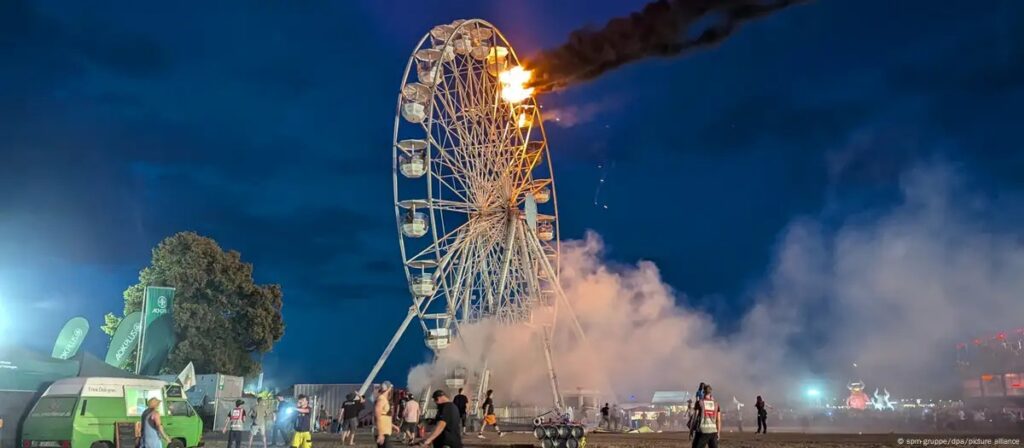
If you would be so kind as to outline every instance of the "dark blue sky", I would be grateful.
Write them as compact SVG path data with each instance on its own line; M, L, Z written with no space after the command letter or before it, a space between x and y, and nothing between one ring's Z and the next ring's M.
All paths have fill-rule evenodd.
M45 348L66 319L81 313L98 327L105 312L121 310L121 294L149 259L151 246L176 231L191 230L210 236L255 264L257 280L283 285L287 333L267 360L268 371L290 380L351 382L362 380L409 306L393 222L390 143L395 97L405 63L418 38L434 24L478 16L497 24L523 57L560 43L573 29L637 10L645 1L399 1L146 3L148 2L0 1L0 302L13 340ZM585 85L540 98L547 109L576 109L580 122L568 128L549 123L564 238L580 238L588 228L603 234L613 261L654 260L668 283L687 294L688 305L709 310L727 328L750 304L744 292L765 273L780 230L804 214L835 219L887 206L901 172L922 161L944 159L992 194L1023 191L1024 155L1018 137L1024 116L1024 3L1015 1L825 1L791 9L747 26L718 48L683 58L632 64ZM417 331L404 338L382 375L403 382L409 366L428 358ZM94 333L87 347L101 353L105 341ZM595 200L595 191L602 176L607 180Z

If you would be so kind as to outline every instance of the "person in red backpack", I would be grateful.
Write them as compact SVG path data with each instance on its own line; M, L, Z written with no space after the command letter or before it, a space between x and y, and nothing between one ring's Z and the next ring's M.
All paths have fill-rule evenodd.
M223 431L228 434L227 448L241 448L243 433L245 431L246 411L242 408L245 403L242 399L235 402L235 407L228 414Z
M718 436L721 431L722 417L719 406L712 394L712 387L706 383L703 390L703 397L698 400L695 404L695 421L696 436L693 441L692 448L718 448Z

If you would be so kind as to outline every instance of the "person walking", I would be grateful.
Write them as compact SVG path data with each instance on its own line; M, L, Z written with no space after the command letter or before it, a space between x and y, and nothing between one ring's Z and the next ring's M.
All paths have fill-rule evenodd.
M610 411L609 403L605 403L603 407L600 410L600 414L601 418L600 422L598 426L610 430L611 426L609 415Z
M346 396L346 401L342 403L342 408L340 412L342 427L342 444L345 445L348 439L347 445L354 446L354 437L359 425L359 416L362 411L364 406L358 395L354 393L351 393Z
M620 430L622 422L622 418L620 410L617 404L613 404L610 413L610 417L613 431L617 431Z
M287 424L289 420L289 407L283 395L276 395L277 403L274 413L274 424L271 436L271 445L287 446L290 438L288 433ZM276 442L280 439L280 443Z
M696 436L693 440L692 448L717 448L722 424L722 414L717 403L712 394L712 388L710 384L705 384L703 390L702 398L696 402L696 412L697 418L696 431Z
M291 444L292 448L312 448L312 410L309 405L308 398L304 395L299 395L297 400L296 415L294 426L294 433Z
M697 431L698 417L699 417L696 411L698 404L704 395L705 383L701 382L695 394L695 400L693 406L693 411L690 415L690 419L687 424L689 433L688 438L692 440Z
M163 448L163 442L171 443L171 439L165 433L158 407L162 401L155 397L149 399L147 403L147 408L143 413L141 417L141 435L140 448Z
M737 420L737 426L738 432L743 433L743 421L742 408L746 405L738 401L734 395L732 398L734 406L736 410Z
M463 388L458 388L458 394L451 400L450 400L457 410L460 416L461 428L464 433L466 431L468 400L467 396L463 394Z
M767 425L766 421L767 417L767 410L768 406L761 396L757 396L756 400L755 407L757 411L757 422L758 428L756 433L767 433Z
M484 402L481 407L483 411L483 423L478 434L478 438L485 439L484 432L488 425L493 426L497 432L499 437L503 437L504 435L497 423L497 418L494 410L493 395L493 390L488 390L486 393L486 397Z
M250 409L249 415L252 420L250 431L250 436L248 448L252 448L254 437L258 435L262 438L263 444L263 448L268 448L267 443L266 427L269 420L269 410L262 397L258 397L255 407Z
M241 448L242 440L242 434L245 430L246 411L243 409L244 401L236 399L234 408L227 415L222 432L228 434L227 448Z
M392 407L390 401L390 396L393 390L392 384L385 380L378 391L374 408L374 427L376 444L380 448L388 448L392 447L392 436L394 432L400 431L400 429L395 427L393 421Z
M318 432L325 432L329 431L330 420L331 418L324 405L322 404L317 414L318 420L317 418L318 426Z
M461 425L464 418L464 414L460 414L458 408L447 396L443 390L435 390L431 396L436 406L437 410L434 429L418 446L422 447L431 446L434 448L463 448L462 438L463 430Z
M403 441L411 442L415 439L420 418L420 406L413 395L410 394L403 410L401 427L403 435Z

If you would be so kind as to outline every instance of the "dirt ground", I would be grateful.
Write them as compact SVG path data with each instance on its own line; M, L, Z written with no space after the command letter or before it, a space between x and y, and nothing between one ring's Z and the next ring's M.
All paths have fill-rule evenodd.
M908 435L884 434L808 434L792 432L762 435L747 433L724 433L720 439L720 446L727 448L828 447L842 448L851 447L900 447L904 446L935 447L947 446L954 447L974 446L1005 447L1021 446L1022 435L985 436L954 435L945 434L939 435L918 434ZM690 447L686 433L667 433L627 434L588 434L586 448L653 448ZM511 448L540 447L538 441L529 433L511 433L501 438L494 434L488 434L488 439L482 440L470 435L463 440L466 447L506 447ZM315 434L313 448L342 448L339 435ZM212 448L226 448L226 436L216 433L206 435L206 446ZM365 448L375 446L368 432L357 434L356 446ZM254 448L262 448L262 444L257 441ZM242 448L250 448L245 443ZM405 446L397 443L396 447Z

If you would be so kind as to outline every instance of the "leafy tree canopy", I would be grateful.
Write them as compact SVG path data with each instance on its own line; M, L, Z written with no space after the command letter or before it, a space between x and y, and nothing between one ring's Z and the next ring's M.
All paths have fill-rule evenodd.
M278 284L260 285L254 284L252 264L242 262L239 251L223 251L215 241L192 232L181 232L165 239L153 250L151 265L140 271L139 282L124 291L124 315L141 310L146 286L167 286L176 288L173 304L173 313L178 343L172 350L164 367L165 373L177 373L191 361L198 372L248 376L259 373L261 366L255 355L269 350L283 336L282 291ZM108 313L102 330L111 335L122 318Z

